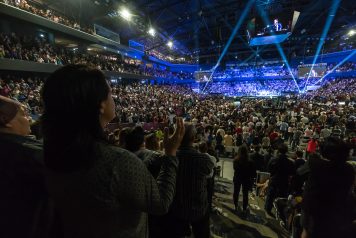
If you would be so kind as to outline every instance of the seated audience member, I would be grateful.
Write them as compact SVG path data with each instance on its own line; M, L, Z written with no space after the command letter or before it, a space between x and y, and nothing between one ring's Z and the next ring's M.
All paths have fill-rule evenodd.
M52 221L51 212L52 212L45 184L42 145L39 141L30 138L30 118L25 107L18 102L0 95L0 149L1 153L0 166L0 177L1 201L0 205L1 217L1 222L0 237L20 237L25 238L40 237L53 237L50 234L50 226Z
M328 137L320 147L322 158L315 157L311 157L308 162L310 173L305 189L303 199L303 237L308 238L333 238L337 237L350 238L356 235L352 230L352 222L355 218L355 214L352 214L355 208L355 202L353 199L351 191L355 178L355 174L351 165L345 162L349 155L349 148L347 144L340 139L333 137Z
M165 129L165 153L159 177L155 180L139 158L133 154L121 148L110 145L106 142L103 131L106 126L115 116L115 104L112 97L110 88L103 73L99 70L82 65L68 65L57 70L46 80L42 94L44 106L43 122L44 144L44 157L47 170L48 189L60 216L63 227L63 237L126 237L148 237L147 214L165 214L173 200L178 166L178 160L175 156L184 134L184 126L181 118L177 118L177 126L173 135L169 137Z
M190 123L185 123L185 133L179 149L177 155L180 165L177 174L177 178L176 193L166 220L166 224L161 228L165 230L166 235L162 237L178 238L179 237L189 236L191 232L189 227L191 226L195 238L210 238L209 214L207 188L207 176L211 174L214 164L209 156L194 149L193 144L196 137L196 129L194 125Z

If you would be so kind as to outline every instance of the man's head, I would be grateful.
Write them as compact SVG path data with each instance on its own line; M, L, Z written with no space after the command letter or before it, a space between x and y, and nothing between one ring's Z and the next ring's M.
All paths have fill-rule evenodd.
M140 126L136 126L136 127L131 129L127 135L125 139L126 141L126 149L132 152L136 152L137 151L142 147L144 146L144 131L142 127Z
M278 19L274 19L274 24L278 24Z
M296 158L303 158L303 151L299 150L298 149L295 153Z
M287 154L288 150L288 146L284 143L280 144L278 147L278 151L279 153L284 155Z
M320 151L322 156L327 159L331 161L338 162L345 162L348 158L349 156L350 146L345 142L341 139L336 137L328 137L320 146Z
M199 145L199 151L202 153L207 153L208 149L208 146L206 142L200 142Z
M20 135L25 136L29 135L31 131L30 128L30 119L25 107L20 103L16 101L6 97L0 96L0 132Z
M186 146L191 145L193 144L197 133L195 126L191 123L184 123L185 129L185 133L183 139L181 143L182 146Z

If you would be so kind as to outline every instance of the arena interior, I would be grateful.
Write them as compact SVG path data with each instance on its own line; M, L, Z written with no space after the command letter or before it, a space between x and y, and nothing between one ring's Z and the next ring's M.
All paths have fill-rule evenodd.
M351 0L78 0L0 0L0 238L277 238L356 238L356 130L356 2Z

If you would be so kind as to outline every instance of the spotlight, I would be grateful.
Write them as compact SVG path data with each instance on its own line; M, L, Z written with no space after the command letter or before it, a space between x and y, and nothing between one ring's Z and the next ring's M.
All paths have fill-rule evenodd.
M352 36L356 34L356 31L354 30L350 30L348 33L349 36Z
M124 8L122 8L119 13L120 16L124 19L128 21L130 21L132 17L132 15L129 11L128 9Z
M148 31L148 34L154 37L156 33L155 29L152 27L150 27Z
M40 37L43 38L45 37L44 34L40 34Z
M168 41L167 44L168 47L171 48L173 47L173 42L172 41Z

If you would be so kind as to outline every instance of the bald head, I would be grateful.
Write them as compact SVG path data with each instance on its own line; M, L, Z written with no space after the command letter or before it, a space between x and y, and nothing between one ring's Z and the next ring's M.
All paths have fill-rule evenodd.
M30 126L30 118L24 105L14 100L4 97L0 96L0 133L7 133L25 136L29 135L31 131Z
M0 127L4 127L13 119L14 119L17 113L21 107L22 105L18 102L9 98L1 96L0 97Z

